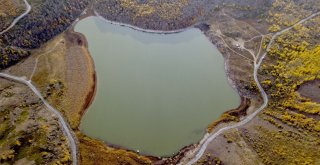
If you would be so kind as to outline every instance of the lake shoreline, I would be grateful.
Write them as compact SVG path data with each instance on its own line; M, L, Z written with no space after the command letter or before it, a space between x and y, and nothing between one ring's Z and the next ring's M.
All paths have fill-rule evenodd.
M187 156L185 154L189 151L194 149L198 147L201 141L206 138L206 134L210 133L208 125L207 130L205 136L197 143L186 146L179 150L177 154L170 157L158 157L147 155L141 155L149 158L157 164L163 164L176 162L177 163L183 158ZM234 88L233 83L228 77L228 82L240 97L241 99L240 105L237 108L226 111L224 114L231 114L237 117L241 117L246 115L246 111L247 109L250 105L250 100L247 98L240 96L239 92ZM85 114L95 98L96 94L97 86L97 77L96 72L92 73L92 74L94 81L94 86L92 86L91 91L87 93L86 101L83 105L83 108L79 114L80 114L80 121ZM140 31L150 33L154 33L167 34L178 33L190 28L183 29L176 32L157 31L149 32L142 29L141 31L139 27L137 30L134 26L129 26L129 28ZM77 23L79 21L83 19L91 16L95 16L100 17L93 12L89 10L76 22L72 25L71 32L78 33L74 31L74 27ZM137 152L127 149L124 147L118 145L114 145L109 143L104 143L108 146L116 149L120 149L125 150L129 152L133 152L137 153ZM220 118L211 122L215 123L215 127L221 124L231 123L229 121L225 121L221 116ZM86 44L86 49L88 49L88 43L86 37L81 34L81 35ZM126 26L126 24L123 24L119 23L120 26ZM92 56L88 50L89 55L92 60ZM226 70L223 71L227 74ZM105 20L107 19L103 18L101 18ZM93 63L93 68L94 66L94 61ZM115 23L109 22L113 24ZM193 27L191 28L195 28L197 27ZM226 68L229 66L225 66Z

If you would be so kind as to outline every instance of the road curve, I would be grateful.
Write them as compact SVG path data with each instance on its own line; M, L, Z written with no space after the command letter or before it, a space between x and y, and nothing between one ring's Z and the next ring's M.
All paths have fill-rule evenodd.
M26 85L37 95L47 108L57 116L62 127L63 127L63 131L64 133L67 137L69 141L72 156L73 164L73 165L77 165L78 163L77 150L78 150L75 138L72 135L72 131L71 129L64 119L59 111L54 108L43 98L41 94L31 82L32 81L27 81L27 80L21 77L18 77L3 73L0 73L0 77L1 77L22 83Z
M267 107L269 101L267 95L265 91L262 87L259 81L257 76L259 68L268 51L277 37L283 33L290 30L295 26L304 22L316 16L320 15L320 12L317 12L301 20L293 25L274 34L271 39L269 44L268 44L266 53L263 54L259 60L260 61L255 60L254 63L254 71L253 76L254 74L254 79L260 91L264 101L262 105L253 113L248 116L243 120L233 125L222 128L213 134L208 137L201 146L200 150L197 153L194 158L190 160L187 164L187 165L191 165L195 163L201 158L210 142L222 133L228 130L236 128L241 126L249 122L265 108Z
M15 26L17 22L28 14L31 10L31 6L28 2L27 0L24 0L24 2L26 6L26 11L22 14L16 18L14 20L10 25L11 26L9 26L4 30L0 32L0 36L1 35L8 31L14 26Z

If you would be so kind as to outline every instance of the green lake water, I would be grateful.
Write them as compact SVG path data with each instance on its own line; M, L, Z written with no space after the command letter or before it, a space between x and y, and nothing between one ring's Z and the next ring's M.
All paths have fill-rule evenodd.
M89 17L82 20L76 25L75 30L85 35L88 41L90 52L94 60L98 79L97 94L92 104L82 119L80 129L87 135L104 141L109 144L118 145L133 150L138 150L143 154L158 156L168 156L177 152L185 146L199 141L203 136L208 125L219 117L223 112L237 107L240 102L239 95L229 86L224 69L224 61L222 56L218 51L198 29L191 29L181 33L164 35L140 32L129 28L111 24L97 17Z

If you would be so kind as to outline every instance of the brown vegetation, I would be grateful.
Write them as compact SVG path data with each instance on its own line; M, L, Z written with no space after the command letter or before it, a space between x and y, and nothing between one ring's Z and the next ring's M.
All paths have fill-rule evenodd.
M81 164L92 165L121 165L125 164L136 165L151 165L152 163L149 159L132 152L119 149L115 149L108 147L102 142L88 137L80 133L76 133L79 139L80 145L80 156Z
M240 121L240 118L246 115L247 115L247 109L249 108L250 104L250 100L246 98L242 97L241 99L241 103L239 107L235 109L228 111L224 113L223 114L218 120L213 122L213 123L208 126L207 131L207 132L211 133L215 128L218 125L222 123L236 122Z
M71 164L69 146L64 136L57 118L49 111L46 108L32 92L25 86L21 84L15 83L2 79L0 79L0 164L14 164L20 162L42 164L54 164L59 162L65 164Z
M22 50L25 48L30 49L39 48L43 44L54 37L67 29L72 23L82 12L89 2L86 0L77 1L73 0L40 0L38 1L31 1L32 10L28 15L12 28L7 32L1 35L0 36L0 69L6 68L20 61L30 54L30 52L26 50ZM0 21L2 24L1 9L5 5L13 6L18 0L10 1L2 0L0 11ZM25 5L22 1L23 9L25 9ZM0 29L2 28L0 25Z
M5 0L0 0L0 31L4 30L6 28L10 25L14 18L18 16L22 13L25 8L25 6L22 0L9 0L11 1Z
M233 160L252 159L250 164L319 164L320 105L312 99L301 97L297 90L304 84L319 79L320 62L319 28L320 16L297 26L277 38L269 51L259 72L259 77L270 98L270 103L267 109L250 123L233 131L236 133L226 132L224 137L219 137L225 143L212 142L207 151L216 154L203 156L201 164L228 162L229 157L236 156ZM239 117L246 115L248 106L250 103L261 103L257 88L252 78L253 66L251 53L260 55L264 53L270 38L269 32L273 33L292 25L301 19L320 9L320 2L312 0L272 0L268 1L258 0L253 2L248 0L230 1L219 0L215 1L169 0L160 1L128 0L119 1L115 0L97 0L93 6L95 10L107 19L130 24L147 29L162 30L171 30L185 28L196 24L224 55L228 67L226 72L234 86L242 96L251 100L244 99L242 105L238 109L224 114L221 120L213 123L207 130L211 131L223 122L239 121ZM80 119L94 94L94 71L92 61L87 51L85 40L78 34L68 32L55 39L63 39L55 51L39 58L39 65L32 80L36 83L51 104L58 108L65 116L74 130L78 131ZM41 45L68 28L90 2L83 0L79 1L69 0L57 1L41 0L30 2L34 9L20 24L0 37L0 67L4 68L16 63L30 54L30 52L16 47L29 48L37 48ZM59 128L48 126L49 119L40 119L34 128L40 131L32 134L39 143L25 141L29 137L18 132L8 135L15 128L8 122L16 117L16 126L27 121L32 117L31 112L40 115L31 109L37 106L38 99L35 104L25 101L17 108L11 109L15 102L10 105L6 105L12 98L30 95L13 92L4 87L0 92L1 97L5 100L0 106L8 106L8 108L0 111L0 147L5 146L0 153L0 161L12 163L16 161L25 162L26 152L34 153L30 159L40 163L54 162L58 159L70 164L69 154L63 138L57 138L62 144L58 150L43 150L43 144L56 148L56 141L44 141L52 130L55 135L60 135ZM85 136L77 132L80 143L81 157L82 164L150 164L152 160L134 153L109 147L102 142ZM35 59L61 40L52 40L48 45L32 51L31 57L9 69L12 74L24 76L31 73ZM259 48L261 40L262 45L261 52ZM3 142L4 137L10 142ZM11 111L18 114L12 116ZM47 10L53 8L57 10Z

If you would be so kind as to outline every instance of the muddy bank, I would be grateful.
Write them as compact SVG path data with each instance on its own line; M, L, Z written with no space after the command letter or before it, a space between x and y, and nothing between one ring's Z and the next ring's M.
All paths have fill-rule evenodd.
M241 102L242 102L240 107L239 105L239 108L231 110L229 116L233 117L231 121L231 119L228 119L223 116L223 118L218 121L222 121L218 123L217 124L223 123L221 122L237 121L240 119L236 119L236 118L246 114L246 108L249 103L243 100L248 100L243 98ZM196 147L197 145L198 144L193 144L191 145L186 147L180 150L180 151L177 155L170 158L165 158L161 160L158 160L157 159L158 163L165 162L179 162L180 159L184 157L185 153L186 152ZM95 82L95 86L93 87L92 87L91 91L87 96L86 103L85 103L81 112L81 117L85 114L86 110L87 109L94 98L96 87L96 80ZM107 142L106 144L114 148L120 149L124 149L124 147L116 146L112 145ZM198 27L204 31L208 29L209 27L205 25ZM85 40L85 38L86 37L82 36L83 40ZM230 108L225 108L228 109L233 107L228 107ZM238 104L234 106L234 107L238 105ZM87 43L86 46L88 46ZM91 15L86 15L89 16Z
M239 107L235 109L230 110L226 112L222 115L220 119L219 119L209 126L208 125L207 131L208 133L212 132L215 128L215 127L219 125L219 124L226 123L233 121L237 121L235 120L230 120L230 118L228 118L224 117L226 113L228 116L232 116L238 120L242 117L243 117L248 113L246 112L249 107L251 102L250 99L242 97L241 98L241 103ZM190 146L186 146L180 150L177 154L171 157L161 158L163 159L158 160L154 159L157 161L153 162L157 165L176 164L178 164L182 159L186 157L188 152L193 150L197 148L198 147L200 142L199 143L188 145ZM155 157L151 157L149 158L153 158Z
M306 98L308 98L315 102L316 102L320 103L320 79L316 79L316 80L306 82L300 85L297 91L298 91L300 95Z
M96 82L95 69L94 63L87 48L88 44L86 40L82 34L76 33L70 29L64 33L66 44L66 62L67 69L65 72L65 80L67 87L66 100L63 107L70 110L67 112L71 114L67 116L69 116L72 123L72 127L74 130L78 130L78 127L85 109L89 106L95 94L95 86Z
M92 103L96 94L97 86L97 79L96 72L94 72L92 76L93 78L94 84L91 89L91 91L87 94L85 103L83 104L83 108L80 112L80 113L81 119L82 117L85 113L86 111Z
M87 78L92 78L92 82L93 82L92 86L91 86L89 91L86 92L85 102L82 105L82 107L80 111L79 110L80 117L80 121L83 116L88 108L92 103L96 94L97 86L97 78L95 69L94 62L90 53L88 49L88 43L84 35L80 33L75 32L72 26L72 30L69 30L67 33L68 39L72 42L74 42L86 49L87 53L83 54L87 57L86 58L90 59L90 67L92 67L93 68L91 72L92 73L87 73L92 76Z
M231 122L235 122L239 121L241 117L245 116L247 114L246 110L250 105L250 100L244 97L241 98L241 103L239 107L226 112L221 116L221 118L216 121L208 127L207 131L210 133L214 128L220 124ZM196 143L190 145L183 148L175 155L171 157L163 158L148 156L147 157L154 161L155 164L175 164L179 162L182 158L184 158L189 151L195 149L199 144L200 143ZM83 108L80 113L81 117L83 116L88 108L91 104L93 100L96 93L96 75L92 75L94 76L94 86L92 86L91 90L88 94L86 98L86 102L83 104ZM107 142L105 142L106 146L111 147L117 149L125 150L129 152L137 152L129 150L123 147L115 145L113 145ZM202 24L196 27L202 30L200 31L207 32L210 27L206 24ZM95 13L89 10L87 12L81 19L91 16ZM88 49L88 44L85 37L81 34L77 34L82 37L83 42L87 49ZM128 25L122 24L119 25L126 26ZM232 82L228 82L232 85ZM139 30L141 29L137 29L135 30ZM135 29L134 26L133 29Z
M247 115L247 111L246 111L249 107L251 102L250 99L243 97L241 97L241 103L239 107L235 109L233 109L224 113L223 114L219 120L215 121L211 124L208 126L207 131L209 133L211 133L215 128L217 126L220 124L224 123L233 122L239 122L241 117L245 117Z
M246 112L249 107L251 102L250 99L242 97L241 98L241 103L239 107L226 112L216 121L209 125L207 129L207 133L210 133L220 124L226 123L234 121L239 121L241 117L242 117L246 116L247 112ZM188 152L193 150L198 147L200 142L196 144L192 144L188 146L187 146L180 150L180 152L176 155L172 157L163 159L161 162L163 162L163 164L178 164L182 159L182 158L186 157Z

